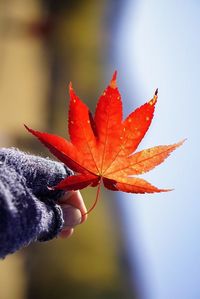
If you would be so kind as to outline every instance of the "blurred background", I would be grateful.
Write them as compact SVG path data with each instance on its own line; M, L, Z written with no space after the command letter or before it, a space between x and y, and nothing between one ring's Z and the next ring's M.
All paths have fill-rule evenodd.
M72 81L77 94L87 103L93 112L98 98L108 83L114 70L118 69L118 83L124 103L124 116L151 98L156 88L159 87L159 98L153 123L139 149L156 145L174 143L186 137L188 141L179 149L162 165L143 177L157 186L164 188L175 188L173 192L150 195L140 195L117 193L103 191L98 206L90 215L86 223L77 228L72 238L65 241L57 239L46 243L35 243L0 262L0 299L55 299L78 298L110 299L200 299L200 243L199 239L200 215L200 201L198 197L199 176L197 171L200 167L199 158L199 100L200 40L199 36L200 20L200 3L196 0L185 1L127 0L78 0L74 1L60 0L0 0L0 147L14 146L26 151L44 156L50 155L37 140L28 135L23 126L23 122L36 129L67 136L68 82ZM92 205L96 189L88 188L82 192L87 206Z

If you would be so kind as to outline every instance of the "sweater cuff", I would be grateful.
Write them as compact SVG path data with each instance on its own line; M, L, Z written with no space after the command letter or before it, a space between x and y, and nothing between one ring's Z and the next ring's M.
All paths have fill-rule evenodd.
M45 210L46 210L43 214L41 220L41 231L37 239L39 242L48 241L54 238L60 233L62 229L64 224L63 213L61 207L57 204L56 204L54 200L50 199L46 199L44 203L45 205ZM42 210L44 211L44 207ZM51 221L50 222L50 223L47 222Z

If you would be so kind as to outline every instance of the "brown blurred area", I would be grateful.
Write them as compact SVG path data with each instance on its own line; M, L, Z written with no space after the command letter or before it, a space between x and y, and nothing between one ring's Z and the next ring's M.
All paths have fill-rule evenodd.
M78 95L94 110L97 99L106 85L105 74L108 68L107 54L109 50L111 34L107 25L111 6L113 1L88 1L78 0L74 1L0 0L0 143L1 147L15 146L27 151L45 156L50 155L33 137L28 135L23 126L23 122L36 129L58 134L65 137L67 133L67 110L68 96L66 92L69 81L72 81ZM120 224L117 220L116 211L111 193L102 193L100 203L94 212L89 215L88 221L76 229L75 233L71 239L65 241L58 239L45 243L35 243L0 262L0 299L42 299L87 298L119 299L137 298L128 287L128 272L123 262L123 238L120 234ZM87 206L91 205L95 196L95 189L89 189L82 191Z

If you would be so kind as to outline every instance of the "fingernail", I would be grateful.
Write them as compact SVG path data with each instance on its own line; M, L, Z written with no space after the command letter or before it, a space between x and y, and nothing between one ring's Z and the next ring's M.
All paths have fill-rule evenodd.
M81 223L82 218L82 214L81 214L80 210L70 205L64 204L61 206L63 212L64 224L63 228L73 227Z

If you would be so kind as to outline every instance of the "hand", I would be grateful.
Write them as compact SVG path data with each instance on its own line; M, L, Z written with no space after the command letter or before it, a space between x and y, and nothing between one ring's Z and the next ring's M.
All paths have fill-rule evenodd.
M86 221L87 217L87 211L82 197L79 191L68 191L70 192L65 192L63 196L58 200L58 204L60 205L63 212L64 224L63 228L60 234L59 235L60 237L65 238L69 237L73 234L74 228L77 225L82 223Z

